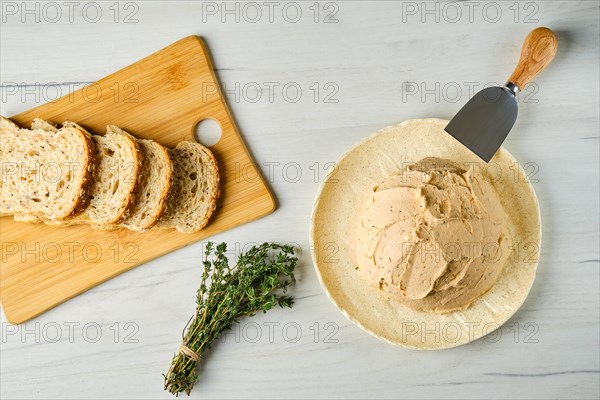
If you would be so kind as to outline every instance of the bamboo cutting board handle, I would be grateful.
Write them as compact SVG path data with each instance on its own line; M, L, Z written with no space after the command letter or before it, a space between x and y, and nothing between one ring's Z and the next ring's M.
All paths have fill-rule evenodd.
M508 80L522 90L529 81L546 67L554 58L557 51L558 41L556 36L553 31L545 27L540 27L531 31L526 38L523 44L518 64Z

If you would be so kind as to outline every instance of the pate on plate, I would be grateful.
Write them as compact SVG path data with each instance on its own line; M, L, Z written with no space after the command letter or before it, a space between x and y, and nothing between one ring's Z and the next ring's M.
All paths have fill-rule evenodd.
M535 193L524 171L504 148L500 149L489 164L483 164L477 157L444 131L447 121L440 119L423 119L408 121L382 129L360 143L343 155L321 185L314 204L310 232L310 241L315 268L321 284L331 300L346 317L371 334L390 343L417 349L443 349L468 343L493 331L509 319L522 305L533 283L538 262L541 239L540 211ZM356 253L357 221L365 201L375 186L407 166L428 157L446 159L463 166L478 166L496 192L506 217L506 224L510 234L511 244L507 249L509 255L496 281L491 288L465 309L439 314L416 310L392 298L378 287L367 282L360 272Z

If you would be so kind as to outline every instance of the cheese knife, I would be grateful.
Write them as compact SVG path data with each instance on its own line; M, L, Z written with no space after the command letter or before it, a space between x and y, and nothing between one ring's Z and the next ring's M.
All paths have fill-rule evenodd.
M552 30L544 27L540 27L531 31L526 38L522 48L519 61L514 71L503 87L490 87L482 90L473 96L453 118L446 127L445 131L450 134L483 160L488 163L502 144L516 121L518 110L516 96L520 90L524 88L530 80L545 68L553 59L557 51L558 43L556 36Z

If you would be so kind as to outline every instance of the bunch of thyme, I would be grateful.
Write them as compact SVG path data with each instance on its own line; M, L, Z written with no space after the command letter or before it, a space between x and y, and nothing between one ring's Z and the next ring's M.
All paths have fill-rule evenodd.
M251 316L260 311L265 313L276 305L282 307L291 307L293 303L292 297L283 295L289 286L295 284L294 270L298 260L294 255L294 247L272 243L263 243L240 255L235 266L230 266L226 254L227 246L224 242L215 247L210 241L205 248L204 270L197 294L197 311L188 324L188 328L183 337L183 342L179 352L174 356L170 368L165 376L164 388L176 395L184 391L189 395L197 379L197 367L203 354L221 333L231 328L238 319L244 316ZM215 256L210 258L212 252Z

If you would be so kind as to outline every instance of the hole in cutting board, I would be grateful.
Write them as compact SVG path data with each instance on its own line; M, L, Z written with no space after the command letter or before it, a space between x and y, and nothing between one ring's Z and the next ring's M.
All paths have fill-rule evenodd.
M196 127L194 136L196 141L205 146L210 147L218 143L220 139L222 134L222 130L220 125L215 119L208 118L199 122Z

